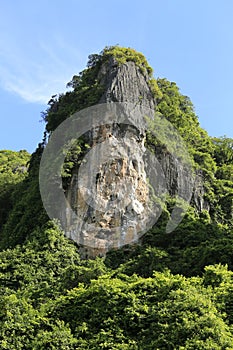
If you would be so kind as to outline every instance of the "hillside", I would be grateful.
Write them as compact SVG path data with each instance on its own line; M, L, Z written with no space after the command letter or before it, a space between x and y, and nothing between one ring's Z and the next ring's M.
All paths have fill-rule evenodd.
M233 349L233 261L232 257L233 239L233 140L226 137L212 138L201 128L192 103L188 97L181 94L176 84L165 79L153 78L153 71L142 54L128 48L107 47L99 54L90 55L86 68L68 83L69 91L52 97L43 116L46 126L45 137L31 156L25 152L0 151L0 280L0 349L172 349ZM72 196L77 190L75 180L82 161L92 147L110 135L117 140L128 132L132 141L135 159L140 160L140 150L145 146L155 156L164 175L167 192L156 222L145 234L127 243L127 239L117 250L113 245L101 250L94 244L89 250L82 236L84 229L72 236L70 226L64 234L61 221L49 219L42 203L39 186L40 161L45 150L59 125L77 112L100 103L125 103L153 110L153 115L147 128L138 120L137 128L116 123L104 130L99 127L87 132L80 138L64 147L64 162L61 173L63 190L73 207L77 204ZM85 205L83 211L83 221L103 227L103 218L99 212ZM181 154L173 152L173 139L166 136L170 124L185 143ZM189 189L190 178L181 160L184 148L188 152L193 170L193 189ZM119 193L130 178L135 179L143 176L143 170L134 167L115 190ZM109 188L108 178L110 166L100 173L100 196ZM181 213L180 223L172 231L166 230L173 217L174 210ZM121 217L135 223L135 215L124 209ZM185 195L181 196L180 187L190 194L188 204L184 209ZM109 230L114 226L111 220L105 222L104 229ZM157 139L153 129L160 127ZM130 196L129 185L125 197ZM145 201L145 195L140 197L139 201ZM102 241L106 243L106 230ZM139 222L145 220L142 214ZM113 192L107 192L109 198Z

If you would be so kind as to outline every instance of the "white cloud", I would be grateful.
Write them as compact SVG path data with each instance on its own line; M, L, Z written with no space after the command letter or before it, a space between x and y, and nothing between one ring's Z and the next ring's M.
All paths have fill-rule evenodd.
M41 42L34 44L32 50L26 50L23 44L19 46L11 44L8 40L7 45L1 46L0 57L0 86L4 89L18 95L26 101L35 103L46 104L52 95L58 93L65 91L66 83L71 79L73 75L78 73L81 68L84 64L84 59L77 50L68 45L61 39L53 39L49 43Z

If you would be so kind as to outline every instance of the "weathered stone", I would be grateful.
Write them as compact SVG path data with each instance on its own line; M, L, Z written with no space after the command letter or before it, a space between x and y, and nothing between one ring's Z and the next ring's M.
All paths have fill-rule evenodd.
M144 161L145 121L139 116L136 126L114 124L97 127L90 131L89 135L91 139L90 143L93 148L107 141L109 159L103 156L103 151L100 147L98 152L94 152L89 160L91 164L90 170L83 172L83 177L77 181L78 173L74 172L70 185L67 191L67 198L72 208L67 208L67 228L66 235L83 246L80 251L84 257L102 255L112 248L138 241L140 235L147 223L149 214L151 210L149 202L149 190ZM99 72L99 78L106 89L99 103L126 102L133 103L139 110L145 108L154 110L155 102L149 86L147 74L142 74L139 68L131 61L119 66L113 57L108 62L104 63ZM157 158L165 175L167 189L171 196L175 196L180 188L188 189L190 179L187 169L176 158L158 148L154 151ZM209 207L204 200L204 191L200 173L196 180L195 190L193 194L193 200L198 210ZM72 209L76 214L78 219L76 224L71 223ZM91 174L96 163L96 174ZM98 200L90 202L92 197Z

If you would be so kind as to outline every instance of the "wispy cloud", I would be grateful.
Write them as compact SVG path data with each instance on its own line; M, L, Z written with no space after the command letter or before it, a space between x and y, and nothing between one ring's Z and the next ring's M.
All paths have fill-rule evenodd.
M35 45L34 43L32 50L25 50L22 45L14 45L8 41L5 45L1 45L0 56L0 86L4 89L18 95L24 100L29 102L46 104L53 94L64 92L66 83L72 78L72 76L81 70L85 59L81 54L70 45L66 43L61 37L48 41L50 42L40 41Z

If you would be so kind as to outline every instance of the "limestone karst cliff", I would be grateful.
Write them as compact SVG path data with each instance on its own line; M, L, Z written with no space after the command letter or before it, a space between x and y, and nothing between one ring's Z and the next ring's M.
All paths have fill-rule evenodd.
M148 74L141 72L134 62L127 62L120 66L114 58L110 57L108 61L104 62L99 69L98 76L101 85L106 88L98 103L122 103L122 113L132 113L132 109L136 109L134 125L119 124L117 121L110 125L103 120L104 125L94 128L88 135L88 142L92 148L99 144L103 144L102 150L95 151L93 157L88 161L93 165L97 155L104 164L97 164L95 189L99 202L105 202L104 210L99 207L94 208L83 200L82 187L77 180L79 168L73 172L72 179L67 191L69 199L73 199L72 208L76 208L76 213L79 219L71 225L67 222L66 235L87 247L87 255L103 254L110 249L119 247L126 244L137 242L140 236L145 230L149 214L151 210L149 206L149 191L143 156L145 152L145 142L146 132L143 117L143 110L154 111L154 98L148 83ZM89 177L91 170L83 172L83 176ZM85 186L91 188L91 184L89 183ZM83 185L86 179L81 179ZM77 193L77 196L72 196L72 193Z
M152 88L150 75L146 69L142 70L140 66L132 60L121 63L111 54L107 59L100 63L95 73L97 84L103 88L97 103L111 105L119 103L122 109L121 113L128 115L133 114L133 125L122 124L116 121L109 125L103 116L102 126L94 127L85 134L85 140L93 150L97 145L104 145L97 148L88 159L92 166L82 171L82 176L80 180L79 157L74 165L68 187L66 189L66 196L70 205L66 209L66 217L64 218L66 235L80 245L83 256L104 255L110 248L118 248L124 245L138 242L154 215L156 221L161 213L162 207L157 204L151 209L150 204L150 190L148 182L149 172L145 157L146 148L145 147L147 128L144 118L146 113L153 119L157 104L156 95ZM201 173L197 174L191 174L180 160L177 154L169 152L169 148L154 147L153 151L161 170L162 176L155 168L155 177L165 184L157 183L154 188L158 197L167 193L174 198L177 196L186 201L192 201L198 210L209 209L204 197L205 191L203 186ZM94 205L85 200L85 194L83 189L93 190L92 171L96 172L95 176L94 191L99 203ZM179 208L174 214L175 219L180 222ZM97 157L100 163L94 166Z

